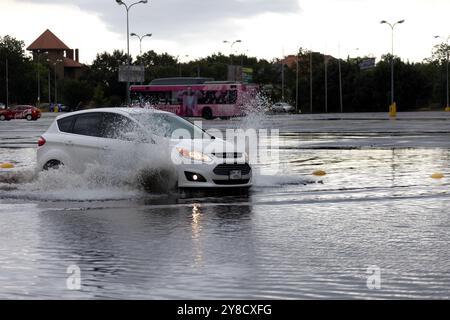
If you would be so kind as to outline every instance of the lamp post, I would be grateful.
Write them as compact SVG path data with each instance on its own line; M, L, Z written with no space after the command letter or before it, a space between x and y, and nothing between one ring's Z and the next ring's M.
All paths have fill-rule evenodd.
M325 89L325 113L328 113L328 59L325 53L324 55L324 77L325 85L324 83Z
M312 115L313 111L313 52L311 47L310 54L310 112Z
M179 70L179 77L182 77L181 61L179 58L180 58L180 55L177 55L176 60L177 58ZM188 55L184 55L185 58L187 58L190 56Z
M145 0L143 0L130 4L132 5L127 5L126 3L121 0L116 0L117 5L122 5L126 8L127 26L127 64L129 67L130 63L129 44L129 35L130 37L129 28L129 12L132 7L138 4L145 4L149 1ZM128 81L127 80L126 89L127 104L130 104L130 95L129 90L130 82Z
M390 23L385 20L383 20L379 23L384 24L386 24L390 26L392 33L392 37L391 42L392 40L391 47L392 48L391 55L391 97L390 116L395 118L396 114L396 106L394 92L394 29L396 25L401 24L405 22L405 20L400 20L393 24Z
M339 98L340 106L340 112L343 113L343 96L342 79L342 72L341 61L341 57L340 42L339 44L339 56L338 60L339 78L339 94L340 100Z
M6 57L6 67L5 65L6 69L6 108L8 108L9 102L9 78L8 71L9 73L8 66L8 60Z
M41 90L40 87L40 58L41 54L44 54L48 55L48 51L43 52L41 53L41 50L37 50L37 84L38 88L37 97L37 105L39 108L40 104L41 95L40 97Z
M450 51L449 47L450 35L449 35L446 40L446 104L445 111L450 112L449 89L449 51ZM443 38L439 36L435 36L435 38Z
M142 40L146 37L150 37L152 36L151 32L150 34L146 34L142 36L139 36L139 35L135 33L131 33L130 36L135 36L139 38L140 44L140 55L142 55Z
M296 60L296 113L298 113L298 107L299 89L299 56L300 48L297 53Z
M227 43L230 44L230 61L231 63L229 64L233 65L233 46L237 43L242 43L242 41L240 40L236 40L232 42L228 41L229 40L224 40L223 43Z
M63 60L61 59L57 59L56 61L51 64L54 66L54 79L55 93L54 97L55 107L57 104L57 72L56 68L57 64L63 62ZM49 59L47 59L47 62L51 62L51 60Z

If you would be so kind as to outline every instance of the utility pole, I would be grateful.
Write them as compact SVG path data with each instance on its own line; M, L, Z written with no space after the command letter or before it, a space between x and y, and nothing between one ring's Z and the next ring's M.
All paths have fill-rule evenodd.
M324 60L325 78L325 113L329 112L328 111L328 89L327 70L328 60L325 54L324 55Z
M310 112L312 115L313 111L313 59L312 61L313 57L312 49L311 48L310 55Z
M8 66L8 60L6 57L6 108L8 108L9 104L9 76L8 71L9 73Z
M127 31L127 60L128 72L130 67L131 62L130 53L129 46L130 48L129 41L130 36L129 29L129 12L132 7L138 4L145 4L149 1L147 0L143 0L130 4L132 5L127 5L126 3L121 0L116 0L117 5L122 5L125 7L126 11ZM126 84L126 89L127 105L130 105L130 93L129 91L130 87L130 83L128 80ZM55 99L56 101L56 96Z
M48 69L48 103L51 103L51 84L50 80L51 76L50 73L50 69Z
M379 23L384 24L386 24L390 26L392 32L391 45L392 50L391 51L391 98L390 115L391 117L395 117L397 112L396 103L395 104L394 93L394 29L396 25L401 24L405 22L405 20L401 20L397 22L394 24L392 24L384 20Z
M339 76L339 83L340 101L340 112L343 113L343 100L342 83L342 75L341 62L340 47L340 43L339 45L339 58L338 62Z
M282 100L284 103L285 96L285 92L284 85L285 87L284 80L284 57L283 59L281 67L282 66L281 74L282 72Z
M298 108L299 102L298 104L299 94L299 52L297 52L296 63L296 113L298 113Z

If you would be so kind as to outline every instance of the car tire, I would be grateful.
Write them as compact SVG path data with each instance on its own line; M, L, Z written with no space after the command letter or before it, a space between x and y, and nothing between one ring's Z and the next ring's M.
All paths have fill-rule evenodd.
M32 114L31 116L30 114L26 116L26 120L28 121L32 121L33 119Z
M213 119L213 114L211 108L207 107L205 107L204 109L203 107L202 113L202 117L207 120L209 120Z
M0 121L5 121L6 119L5 115L0 115Z
M64 164L58 160L50 160L44 165L43 170L45 171L52 170L56 170L63 166Z

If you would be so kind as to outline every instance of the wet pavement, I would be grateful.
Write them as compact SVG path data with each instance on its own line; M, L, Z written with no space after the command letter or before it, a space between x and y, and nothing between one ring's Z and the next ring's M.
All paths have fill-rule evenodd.
M34 173L36 140L53 121L54 114L47 114L37 122L18 121L0 122L0 162L13 162L16 169L0 169L0 298L127 299L237 299L384 298L388 299L411 298L448 299L450 290L450 194L449 190L450 130L450 113L426 112L422 113L401 113L395 121L385 114L279 115L259 118L254 122L259 128L280 129L278 172L271 174L273 163L259 163L254 185L248 193L236 194L147 193L131 185L123 185L107 178L115 174L99 168L82 176L66 172ZM206 120L203 127L221 129L252 126L252 119ZM81 283L80 290L72 290L67 284L72 275L66 272L70 266L79 267ZM368 286L372 270L379 270L380 289ZM429 177L436 172L444 173L444 178L436 180ZM318 169L328 174L320 177L311 174Z

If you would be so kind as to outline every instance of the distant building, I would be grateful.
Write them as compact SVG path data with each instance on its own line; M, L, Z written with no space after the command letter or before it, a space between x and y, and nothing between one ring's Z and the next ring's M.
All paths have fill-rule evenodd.
M34 60L43 63L49 63L50 66L55 69L58 79L70 78L71 79L78 79L82 74L85 66L79 62L79 49L71 49L49 30L48 29L43 33L26 49L32 52Z

